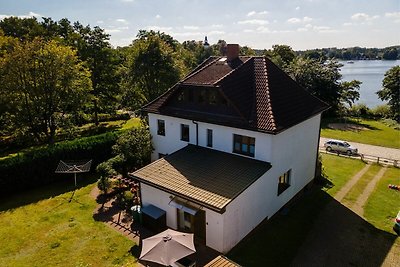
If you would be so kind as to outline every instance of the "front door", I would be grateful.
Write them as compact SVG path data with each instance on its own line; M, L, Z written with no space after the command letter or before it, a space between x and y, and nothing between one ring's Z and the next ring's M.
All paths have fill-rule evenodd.
M206 211L202 210L197 211L195 215L193 215L180 209L177 209L178 223L178 230L181 231L190 233L194 233L196 243L206 244L206 231L205 216L205 212Z

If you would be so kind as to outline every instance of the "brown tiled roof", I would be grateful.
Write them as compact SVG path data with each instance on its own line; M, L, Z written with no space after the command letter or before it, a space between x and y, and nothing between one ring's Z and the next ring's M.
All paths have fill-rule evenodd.
M220 255L205 265L203 266L206 267L240 267L242 266L230 260L224 256Z
M328 105L311 95L268 59L264 57L241 57L231 62L222 64L219 57L210 57L183 80L157 99L145 106L143 110L147 112L168 115L229 126L252 130L276 134L328 109ZM195 88L207 87L212 88L217 88L226 98L232 110L231 119L224 119L211 108L206 106L194 105L188 106L184 109L174 107L172 99L176 96L176 92L188 87Z
M226 206L237 196L266 172L270 169L271 165L269 163L211 149L189 145L184 148L174 153L156 161L134 172L129 174L133 178L157 188L216 211L223 213Z

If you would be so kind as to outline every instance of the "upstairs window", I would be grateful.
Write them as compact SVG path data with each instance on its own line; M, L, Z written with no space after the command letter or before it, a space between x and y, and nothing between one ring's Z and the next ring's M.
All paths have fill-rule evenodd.
M189 125L183 124L181 124L181 140L184 141L189 142Z
M290 187L290 183L291 169L280 176L278 182L278 196L282 193L288 188Z
M254 157L255 153L255 138L251 137L234 134L233 152L236 153L245 155L249 156Z
M165 136L165 122L164 120L160 120L160 118L157 122L157 126L158 126L157 130L157 134L163 136Z
M207 129L207 147L213 147L213 130L211 129Z

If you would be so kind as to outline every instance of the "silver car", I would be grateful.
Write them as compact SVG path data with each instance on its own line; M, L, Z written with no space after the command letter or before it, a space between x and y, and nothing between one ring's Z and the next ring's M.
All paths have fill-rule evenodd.
M358 149L352 146L348 143L344 141L338 140L328 140L324 145L325 149L330 152L330 151L334 151L348 154L349 155L355 155L358 153Z

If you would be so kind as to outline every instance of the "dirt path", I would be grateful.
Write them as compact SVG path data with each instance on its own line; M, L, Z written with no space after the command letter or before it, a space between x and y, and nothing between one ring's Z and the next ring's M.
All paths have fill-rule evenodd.
M377 183L383 176L387 169L386 167L382 167L380 170L368 184L362 193L357 199L355 203L352 205L351 209L357 214L362 217L363 217L364 211L364 206L369 197L373 191Z
M338 201L340 202L351 189L357 182L368 170L370 166L370 165L367 164L367 165L350 179L336 194L334 198Z

